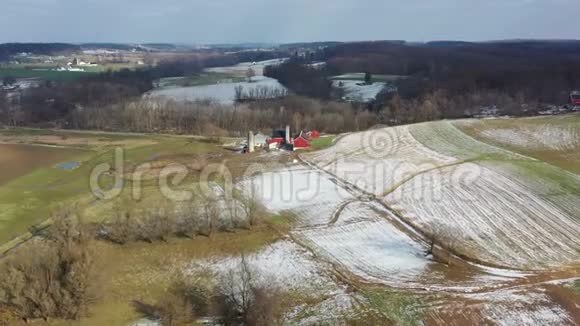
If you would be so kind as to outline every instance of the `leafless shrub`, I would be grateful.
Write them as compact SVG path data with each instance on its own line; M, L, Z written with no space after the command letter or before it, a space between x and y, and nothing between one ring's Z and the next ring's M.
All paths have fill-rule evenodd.
M136 310L148 318L157 321L162 325L167 326L179 325L189 323L191 323L194 319L193 309L191 304L186 298L175 292L169 291L154 305L149 304L136 300L133 303Z
M113 219L109 224L108 227L102 227L100 231L101 236L106 239L114 243L123 245L133 240L134 238L132 227L131 213L127 211L128 212L118 212Z
M240 217L242 209L238 201L234 200L229 200L225 198L222 201L227 211L227 219L221 219L220 229L224 231L232 231L240 226Z
M278 325L281 324L281 294L275 289L269 289L262 287L253 287L252 290L253 299L252 304L249 308L246 317L246 321L247 325L262 326Z
M188 282L188 278L182 278L174 282L161 298L154 304L149 304L136 300L133 303L138 312L153 320L158 320L162 325L167 326L190 324L199 316L205 315L208 313L211 291L207 288L196 282Z
M257 195L257 190L252 188L248 194L242 194L237 196L237 200L241 203L241 207L243 208L245 216L250 229L259 224L261 220L264 215L264 211L258 200Z
M50 229L46 238L35 243L29 244L16 256L9 257L0 267L0 309L8 309L24 320L57 318L68 319L78 319L87 313L88 305L98 298L98 275L93 252L90 245L91 237L86 230L79 217L69 212L64 212L53 217L54 224Z
M220 285L218 297L220 312L223 317L226 324L235 325L237 324L263 326L280 324L281 307L280 300L280 293L275 289L270 289L257 285L255 281L256 276L254 271L251 268L243 254L239 268L231 270Z
M201 215L198 208L196 204L192 202L184 207L183 211L180 216L176 221L175 229L175 233L177 236L184 237L192 238L199 233L200 228L202 223L201 219Z
M152 210L147 210L139 220L138 218L137 235L137 239L143 241L151 243L155 241L162 241L166 242L170 236L174 234L175 216L168 212L162 209L156 209Z
M206 236L211 238L216 228L217 222L218 222L220 213L219 210L218 200L213 196L208 195L202 202L202 213L205 224L202 229L203 229L202 234L206 235Z

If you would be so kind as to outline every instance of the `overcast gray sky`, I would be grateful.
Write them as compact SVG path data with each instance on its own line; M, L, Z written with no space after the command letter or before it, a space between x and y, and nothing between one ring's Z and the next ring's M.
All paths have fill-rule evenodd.
M276 43L331 40L344 41L357 40L398 39L414 41L441 40L490 40L523 38L580 39L580 0L0 0L0 42L58 41L65 42L170 42L194 44L205 43L272 42Z

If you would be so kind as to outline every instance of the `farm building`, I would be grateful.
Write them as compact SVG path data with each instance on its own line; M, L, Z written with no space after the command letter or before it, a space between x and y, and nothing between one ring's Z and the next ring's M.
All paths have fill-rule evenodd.
M305 137L306 138L310 140L315 139L316 139L320 138L320 133L318 132L319 131L314 130L306 132Z
M310 140L320 138L320 133L316 131L302 131L295 137L291 136L290 127L288 126L284 129L277 129L273 130L272 135L269 137L261 133L253 134L255 133L250 132L246 145L247 150L251 152L256 148L264 148L272 150L275 149L284 149L293 151L310 147Z
M575 106L580 106L580 91L573 91L572 93L571 91L570 98L571 104Z
M310 143L308 139L306 139L303 132L301 132L299 136L293 139L291 146L292 146L292 150L298 150L308 148L310 147Z
M269 137L260 132L259 132L254 135L254 143L256 147L262 148L266 148L268 146L268 142Z
M279 148L285 144L285 139L280 137L275 137L277 138L270 138L267 140L267 144L269 149L274 149Z

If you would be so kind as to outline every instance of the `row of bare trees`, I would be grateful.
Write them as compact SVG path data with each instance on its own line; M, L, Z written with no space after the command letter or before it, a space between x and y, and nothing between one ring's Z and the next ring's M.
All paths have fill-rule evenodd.
M0 124L11 126L42 126L48 123L36 124L44 119L50 122L50 127L93 130L139 132L157 132L214 136L242 136L249 130L269 130L290 124L293 130L312 129L330 133L336 133L365 130L377 124L396 125L436 120L443 118L461 118L477 115L483 107L496 107L502 115L535 115L541 108L539 104L528 99L523 94L513 97L496 91L473 92L451 97L443 91L437 91L416 99L404 99L396 95L379 108L358 107L350 104L334 102L323 102L312 99L294 96L288 96L283 98L254 101L235 106L222 105L206 101L185 103L166 100L141 99L102 106L72 108L63 116L52 114L48 116L40 110L31 111L22 106L15 107L0 99ZM274 93L267 93L266 97L270 97Z
M173 206L167 205L129 210L119 208L115 209L116 213L111 219L101 225L98 233L100 238L122 245L130 242L141 241L151 243L157 241L166 241L172 237L182 237L193 238L197 236L203 236L211 238L216 232L229 232L239 229L252 229L263 221L265 213L262 207L253 196L247 196L237 193L231 199L224 196L205 196L187 203Z
M248 130L269 130L282 127L290 123L293 130L312 129L330 133L363 130L377 123L377 115L367 110L360 110L348 104L332 102L325 103L315 100L299 97L290 96L282 99L258 101L232 107L209 102L182 103L169 100L138 100L101 107L78 108L72 111L61 124L65 128L113 131L156 132L183 134L195 134L213 136L244 136Z
M63 128L110 131L147 132L157 132L214 136L241 136L246 134L247 130L269 130L290 124L293 130L313 129L329 133L336 133L365 130L377 124L396 125L435 120L443 118L450 119L468 117L478 114L483 107L496 107L500 114L513 115L535 115L542 107L522 93L511 96L498 91L475 91L453 96L444 91L436 91L417 98L406 99L397 95L384 100L384 104L376 103L367 107L330 101L326 102L309 98L294 96L276 97L283 96L283 91L267 88L253 88L247 91L238 88L238 95L244 104L232 106L204 101L183 103L165 99L146 99L120 100L110 104L87 106L62 107L63 103L59 100L51 101L33 101L29 103L23 100L20 105L9 102L0 92L0 124L11 126L47 126ZM246 102L250 97L254 100Z
M261 86L251 87L247 89L240 85L235 87L235 102L243 102L274 99L288 96L288 91L284 88L280 87L266 86Z

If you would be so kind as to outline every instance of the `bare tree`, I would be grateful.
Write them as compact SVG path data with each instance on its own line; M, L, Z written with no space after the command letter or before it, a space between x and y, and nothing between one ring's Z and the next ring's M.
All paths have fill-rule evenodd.
M247 72L246 70L246 75L248 82L252 82L252 80L256 75L256 73L254 69L252 68L248 68Z
M240 201L244 211L250 229L259 224L261 218L263 213L262 207L258 200L258 191L254 185L252 185L249 194L242 194L238 196L238 200Z
M234 87L235 93L235 102L239 102L243 100L244 98L244 89L242 85L238 85Z
M198 280L189 276L181 275L166 291L157 301L155 304L149 304L136 300L133 303L137 311L151 319L158 320L163 326L185 325L189 325L194 322L197 316L207 315L210 299L210 292L207 287L198 282Z
M53 216L53 224L44 240L29 244L16 256L11 257L0 265L0 307L10 307L21 318L25 320L40 318L47 320L51 318L78 319L87 313L89 305L97 299L99 288L99 276L91 246L91 237L79 217L71 212L64 212Z
M205 235L211 238L212 235L215 230L220 215L218 202L214 195L210 195L203 199L202 205L203 209L202 209L205 221L206 226Z
M246 316L246 321L247 325L262 326L281 325L281 295L277 289L269 289L262 287L252 287L253 302Z
M227 324L241 324L254 326L263 326L276 325L280 324L281 311L280 298L279 292L275 289L270 289L257 285L255 271L252 270L246 257L242 254L240 263L237 269L232 269L223 281L219 290L221 295L217 296L222 300L220 307L221 312L224 317Z
M428 231L427 236L429 248L425 254L434 256L435 258L437 255L435 251L436 247L440 248L444 254L445 257L443 261L445 264L450 265L453 253L456 249L456 245L461 237L461 231L456 228L443 224L433 224Z
M365 84L370 85L372 84L372 76L370 72L365 72L364 78Z
M195 201L191 201L186 205L182 214L182 218L177 221L176 230L177 235L192 238L199 232L200 221L201 217L198 206Z

